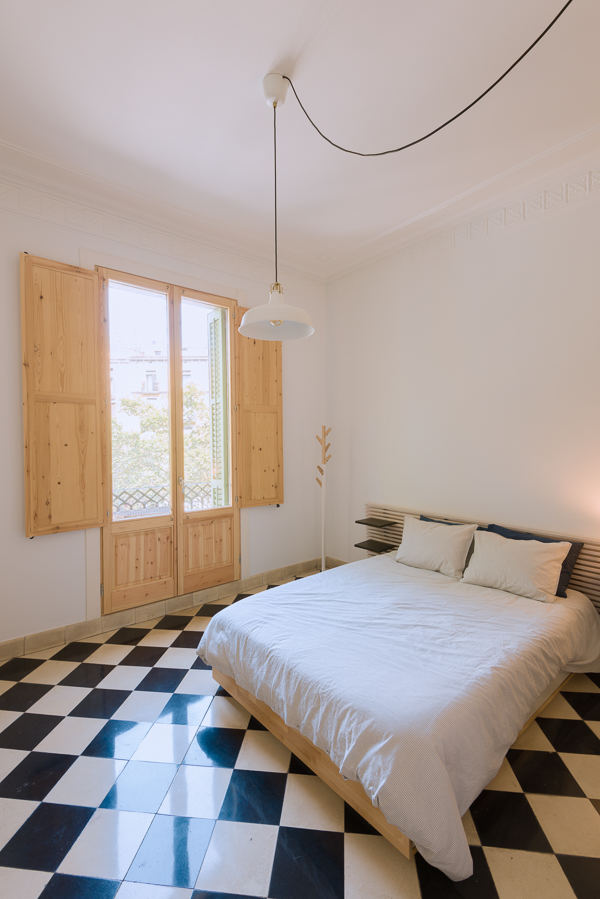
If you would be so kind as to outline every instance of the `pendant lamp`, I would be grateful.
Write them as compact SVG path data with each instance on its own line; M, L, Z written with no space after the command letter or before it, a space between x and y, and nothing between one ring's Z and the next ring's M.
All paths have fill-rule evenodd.
M271 284L269 302L247 310L242 319L239 329L241 335L254 339L280 341L307 337L315 332L308 312L298 307L285 303L282 286L278 281L277 240L277 167L276 114L277 106L284 103L287 87L287 83L281 75L272 73L263 78L263 88L268 105L273 107L274 147L274 180L275 271L275 283Z

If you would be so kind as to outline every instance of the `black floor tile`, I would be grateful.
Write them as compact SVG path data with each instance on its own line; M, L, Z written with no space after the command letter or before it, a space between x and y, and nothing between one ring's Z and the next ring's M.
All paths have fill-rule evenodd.
M0 852L0 866L46 871L55 871L62 861L94 813L94 809L47 803L41 803L7 844Z
M344 833L355 833L373 835L379 835L379 832L348 804L344 801Z
M121 885L121 881L104 880L93 878L60 874L54 874L40 895L39 899L112 899Z
M270 772L239 770L235 769L232 774L228 789L221 808L219 819L224 820L271 825L279 825L287 778L286 774Z
M473 875L465 880L457 882L452 881L438 869L433 867L426 862L420 854L416 854L416 864L421 894L421 899L457 899L461 897L465 899L498 899L498 894L482 848L477 846L470 847L473 860Z
M212 666L206 664L199 656L194 662L192 666L191 665L192 670L212 670Z
M577 797L585 797L585 794L558 754L553 752L510 749L507 754L508 761L520 785L525 792Z
M212 700L211 696L180 694L174 694L168 702L157 720L158 723L168 724L189 725L200 725L209 707Z
M232 604L238 602L247 597L254 594L248 594L240 593L239 595L238 593L234 599Z
M279 831L268 896L280 899L334 899L344 899L344 835L340 833L282 827Z
M70 717L84 717L110 719L130 694L132 691L99 689L95 688L70 712Z
M592 804L600 816L600 799L594 799L590 800Z
M586 723L579 720L560 719L537 717L536 722L557 752L576 753L595 755L600 754L600 740Z
M36 702L52 689L52 685L48 685L24 683L16 683L0 696L0 709L10 711L18 711L25 712Z
M81 754L87 756L106 758L130 759L152 726L152 722L135 722L115 720L109 720Z
M187 669L153 668L135 689L139 691L173 693L179 685L187 673Z
M152 668L164 654L166 651L166 647L136 646L125 658L120 664L122 665Z
M586 675L594 684L600 688L600 673L591 673L587 672Z
M600 721L600 693L581 692L565 692L563 695L576 712L585 720L596 721Z
M57 653L52 656L52 660L60 661L83 662L94 652L98 649L98 644L81 642L72 642L61 648Z
M537 852L552 852L551 847L535 815L524 794L489 790L484 790L472 805L470 810L482 845L486 846Z
M224 697L230 697L231 695L224 687L220 686L219 686L215 695L217 696Z
M250 721L248 725L248 730L259 730L266 731L267 729L260 721L253 716L251 716Z
M116 667L112 665L89 663L82 663L65 677L60 683L61 686L65 686L91 688L95 687Z
M170 646L176 648L188 648L197 649L202 636L201 632L189 631L183 631Z
M30 713L25 713L0 733L0 748L27 750L33 750L64 718L60 716L41 715Z
M600 894L600 858L581 857L568 855L557 855L558 860L575 894L578 899L597 899Z
M295 755L292 753L290 761L289 772L291 774L303 774L316 776L312 770Z
M25 800L42 801L76 760L76 756L62 754L38 752L33 751L8 774L0 783L0 797Z
M157 815L152 822L127 874L127 879L146 883L184 888L194 888L214 827L214 820L163 815Z
M155 813L157 812L167 792L178 769L178 765L174 764L136 761L130 760L101 804L102 808L136 812Z
M189 616L167 615L158 622L155 626L156 629L163 630L183 630L190 622L194 616L190 615Z
M106 641L107 644L115 644L136 646L142 638L150 632L150 629L138 628L131 628L126 627L121 628Z
M13 658L6 662L0 666L0 681L19 681L24 677L31 673L43 664L44 660L20 658Z
M236 762L245 734L244 729L200 727L193 740L184 760L184 764L188 765L209 766L233 768Z
M272 584L274 585L267 585L266 588L268 590L276 588L277 585Z
M210 603L202 606L196 614L196 617L212 617L224 609L228 608L228 605L224 604L218 604Z

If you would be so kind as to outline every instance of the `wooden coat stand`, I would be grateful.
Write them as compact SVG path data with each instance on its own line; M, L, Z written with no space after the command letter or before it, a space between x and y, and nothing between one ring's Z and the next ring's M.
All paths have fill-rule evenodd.
M322 431L321 436L316 435L316 439L321 443L322 453L321 464L316 465L321 477L316 477L317 482L321 488L322 492L321 513L321 571L326 571L325 534L325 507L326 489L325 491L326 479L325 475L326 471L325 466L331 458L331 454L327 454L331 444L326 442L327 436L331 432L331 428L326 429L326 426L322 426Z

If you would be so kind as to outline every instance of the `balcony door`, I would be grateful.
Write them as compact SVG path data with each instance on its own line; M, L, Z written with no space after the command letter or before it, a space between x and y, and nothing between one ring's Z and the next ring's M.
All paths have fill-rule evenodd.
M103 540L104 613L115 611L231 581L239 577L239 514L236 494L234 372L234 327L235 301L105 269L99 271L109 317L106 338L108 344L110 413L105 434L106 469L110 474L110 502Z

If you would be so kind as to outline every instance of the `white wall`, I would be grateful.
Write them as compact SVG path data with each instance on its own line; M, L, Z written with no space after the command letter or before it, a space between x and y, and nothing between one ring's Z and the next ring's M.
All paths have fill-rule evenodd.
M83 213L77 219L79 230L39 219L56 214L57 202L41 199L31 205L31 215L0 210L0 302L2 306L2 328L0 332L0 393L2 408L0 435L0 465L2 473L2 505L0 547L0 642L86 619L85 532L35 537L32 541L25 538L19 278L19 252L24 250L34 255L78 265L82 248L90 249L101 265L110 255L133 261L138 267L158 267L179 274L181 285L198 286L198 279L236 291L245 291L247 306L267 302L270 273L267 268L226 254L212 253L215 258L224 260L223 267L208 267L111 240L82 230ZM242 576L246 576L319 556L319 498L313 471L318 449L314 436L324 420L325 303L323 287L285 274L282 278L288 301L309 309L317 333L307 340L285 345L283 354L285 502L282 506L245 510L242 517ZM89 540L88 577L97 567L98 540ZM90 603L87 612L89 618L95 602ZM80 258L91 256L87 250Z
M364 530L352 522L364 514L365 501L387 503L408 509L541 529L599 540L600 531L600 201L593 199L469 242L449 252L422 252L423 261L406 264L400 253L332 284L328 290L328 423L333 426L329 486L330 506L328 554L350 561L365 556L352 545L364 537Z

